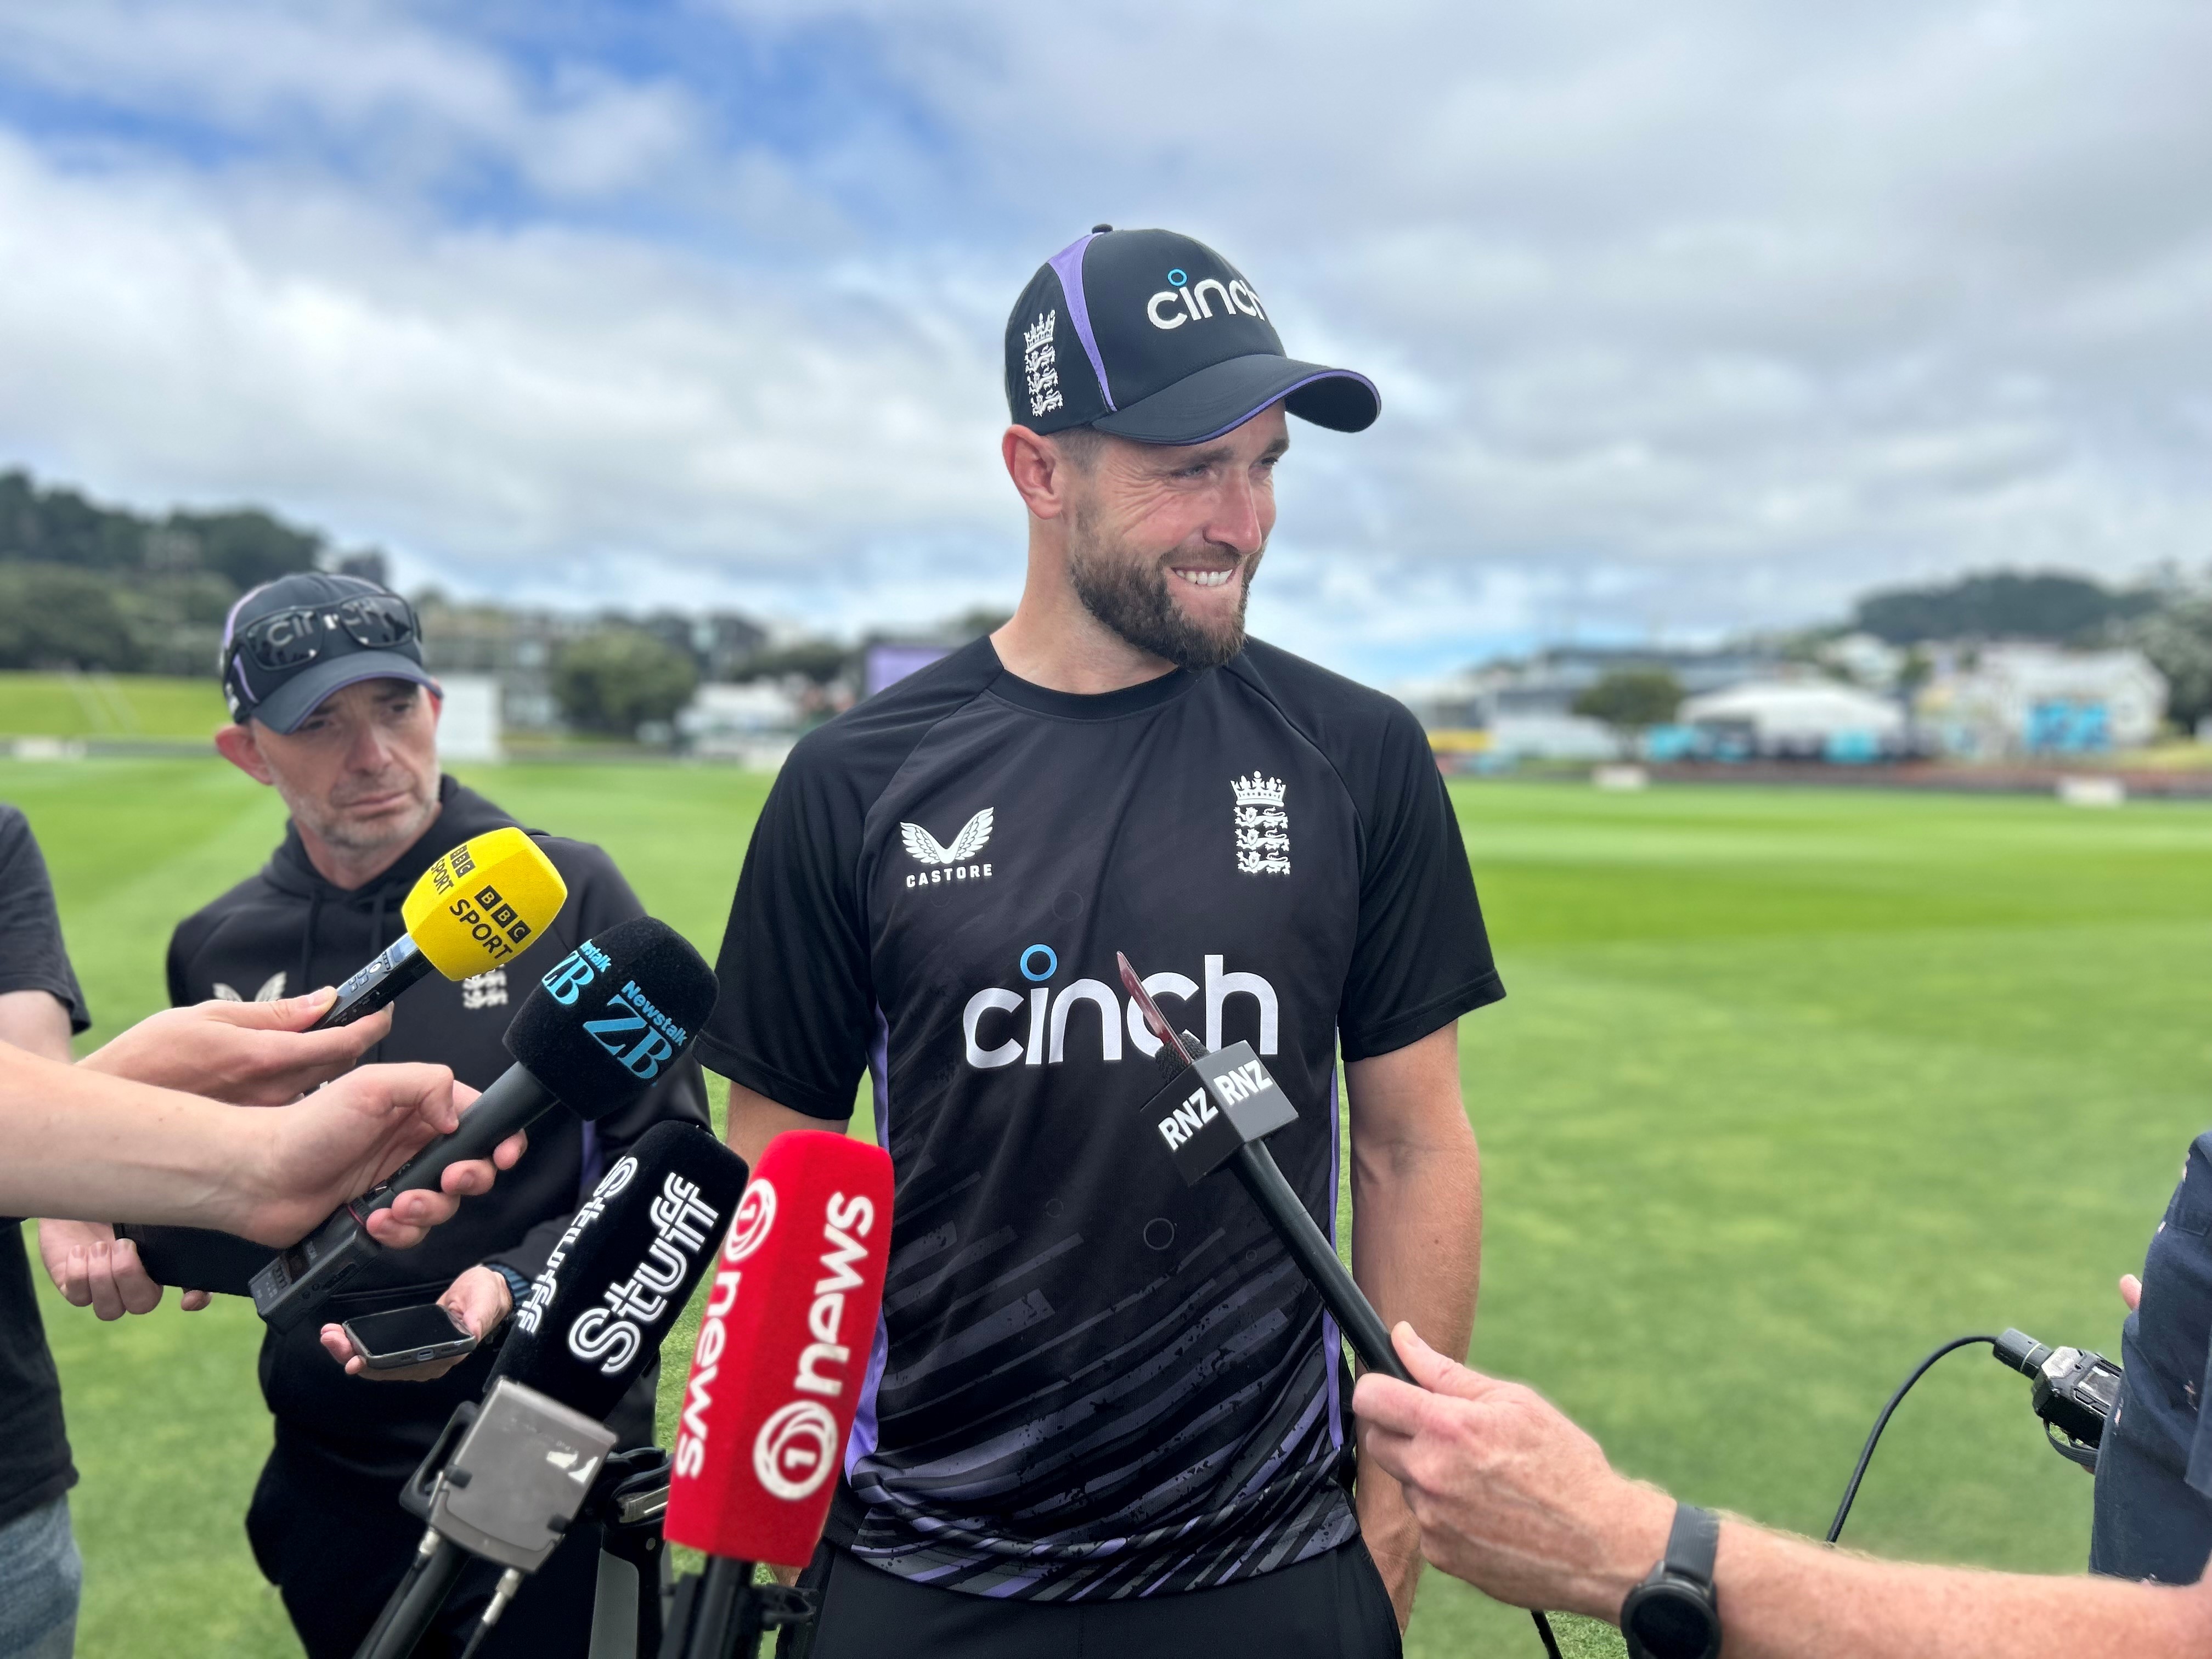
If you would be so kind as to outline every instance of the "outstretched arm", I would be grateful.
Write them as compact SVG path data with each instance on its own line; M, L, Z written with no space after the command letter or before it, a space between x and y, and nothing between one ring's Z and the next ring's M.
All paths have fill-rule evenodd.
M1674 1501L1656 1489L1617 1474L1595 1442L1532 1389L1484 1376L1431 1351L1405 1325L1395 1341L1420 1389L1370 1373L1356 1390L1363 1450L1401 1481L1430 1561L1503 1601L1616 1620L1624 1598L1663 1553ZM2212 1650L2212 1582L2181 1589L2093 1577L2039 1577L1879 1561L1776 1533L1729 1516L1723 1525L1714 1577L1724 1632L1723 1659L1818 1659L1844 1653L1867 1659L2002 1659L2029 1650L2090 1659L2193 1659Z

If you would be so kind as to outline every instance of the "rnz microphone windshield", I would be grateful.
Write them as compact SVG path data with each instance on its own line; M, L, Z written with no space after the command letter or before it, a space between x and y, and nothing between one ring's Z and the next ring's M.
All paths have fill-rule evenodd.
M660 1344L708 1267L747 1183L745 1163L706 1129L684 1121L658 1123L606 1171L557 1244L513 1317L515 1323L495 1373L539 1390L591 1418L604 1418L658 1356Z
M443 855L417 879L402 904L403 937L339 986L337 1000L313 1029L348 1025L378 1011L433 970L457 981L507 965L538 939L562 910L567 896L565 882L543 850L520 828L506 826L471 839Z
M892 1219L892 1164L882 1149L823 1131L780 1134L765 1152L716 1261L678 1424L664 1536L727 1559L801 1566L813 1554L861 1394L882 1300Z

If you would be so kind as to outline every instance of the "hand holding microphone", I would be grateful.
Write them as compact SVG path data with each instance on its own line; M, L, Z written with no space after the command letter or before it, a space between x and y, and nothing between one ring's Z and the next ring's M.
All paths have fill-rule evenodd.
M294 1054L289 1073L279 1066L281 1044L249 1049L213 1042L210 1022L252 1025L262 1016L232 1012L261 1005L212 1003L155 1018L108 1047L83 1063L139 1077L155 1067L172 1086L233 1099L224 1088L243 1088L250 1103L279 1103L343 1069L339 1056L358 1057L389 1030L388 1004L434 970L457 981L507 964L540 938L566 902L566 883L542 850L519 828L507 826L471 839L443 855L418 878L402 905L403 936L343 983L306 1029L312 1042L287 1038ZM131 1225L114 1231L131 1243L127 1262L106 1251L110 1268L122 1269L117 1297L123 1307L153 1306L163 1282L243 1296L266 1255L237 1237L202 1230ZM64 1243L93 1247L103 1241L87 1236ZM267 1006L296 1010L308 998ZM166 1020L169 1028L137 1034ZM300 1030L289 1023L266 1030Z
M665 923L640 916L584 942L550 969L519 1011L503 1041L517 1062L479 1097L454 1132L425 1148L379 1189L331 1212L325 1223L256 1273L249 1285L258 1311L275 1329L289 1330L310 1316L376 1251L365 1224L368 1210L410 1191L437 1188L443 1171L455 1163L484 1158L497 1145L557 1103L588 1121L628 1107L641 1098L688 1048L716 1000L714 975L694 949Z
M348 1071L390 1030L389 1012L334 1028L327 1018L338 1001L335 989L328 988L269 1003L213 1000L163 1011L135 1024L78 1062L81 1067L240 1105L283 1105Z
M401 906L402 937L338 987L337 999L314 1029L339 1028L372 1015L434 970L455 981L505 966L537 940L566 902L566 883L544 854L521 829L508 825L471 839L438 859L416 881Z

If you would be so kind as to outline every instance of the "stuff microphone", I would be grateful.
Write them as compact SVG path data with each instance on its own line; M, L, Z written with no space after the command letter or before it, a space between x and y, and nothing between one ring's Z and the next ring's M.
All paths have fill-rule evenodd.
M382 1009L433 970L457 981L507 965L537 940L561 911L568 892L563 879L543 851L520 829L509 825L477 836L450 850L420 876L402 904L402 937L342 983L331 1009L309 1029L318 1030L350 1024ZM132 1239L149 1273L158 1282L243 1296L268 1255L267 1247L216 1231L118 1223L116 1236Z
M1143 1112L1187 1183L1194 1187L1224 1165L1234 1172L1366 1367L1411 1385L1415 1381L1395 1350L1389 1331L1285 1178L1264 1142L1265 1136L1296 1120L1297 1113L1249 1043L1240 1042L1212 1052L1170 1024L1126 956L1116 953L1121 980L1159 1044L1158 1060L1170 1080ZM1559 1659L1559 1650L1545 1613L1531 1610L1549 1659Z
M640 916L585 941L547 972L519 1011L502 1040L516 1062L466 1109L455 1132L432 1142L376 1190L343 1206L299 1243L268 1261L249 1283L258 1311L273 1328L288 1331L305 1320L381 1249L366 1230L367 1217L400 1191L437 1188L444 1170L455 1163L488 1157L500 1143L559 1103L588 1122L635 1103L688 1049L698 1026L712 1012L717 989L713 973L694 949L665 923Z
M753 1653L764 1627L804 1615L795 1596L750 1584L755 1562L802 1566L815 1551L856 1412L880 1312L890 1236L893 1184L890 1158L879 1148L823 1131L780 1134L764 1152L716 1261L680 1412L663 1536L708 1553L706 1572L679 1583L661 1659L718 1659Z
M661 1344L708 1270L746 1184L746 1165L708 1131L688 1122L658 1123L608 1170L576 1214L513 1317L515 1325L482 1402L459 1409L402 1499L430 1524L422 1551L360 1653L386 1659L410 1653L441 1606L470 1554L507 1569L477 1629L489 1632L521 1583L559 1545L592 1491L616 1441L602 1420L657 1359Z

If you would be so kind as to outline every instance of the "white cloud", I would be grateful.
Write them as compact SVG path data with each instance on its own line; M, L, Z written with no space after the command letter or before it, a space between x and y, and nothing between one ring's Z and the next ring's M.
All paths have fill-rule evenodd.
M255 496L400 548L453 581L575 598L709 593L826 620L915 622L1013 586L1019 526L995 465L998 326L1027 270L1094 217L1177 225L1218 245L1260 281L1294 351L1368 368L1384 388L1385 421L1361 438L1302 433L1255 619L1284 638L1363 670L1552 629L1685 631L1820 615L1871 581L2005 562L2124 573L2206 556L2212 503L2201 461L2212 402L2212 226L2196 205L2212 161L2199 84L2212 14L2179 0L1800 9L1581 0L1549 7L1187 5L1084 14L991 0L933 7L732 0L689 50L646 64L564 46L529 60L427 9L95 3L0 16L1 79L92 112L73 125L21 115L1 149L0 443L96 487L149 499ZM782 81L733 67L782 52Z

